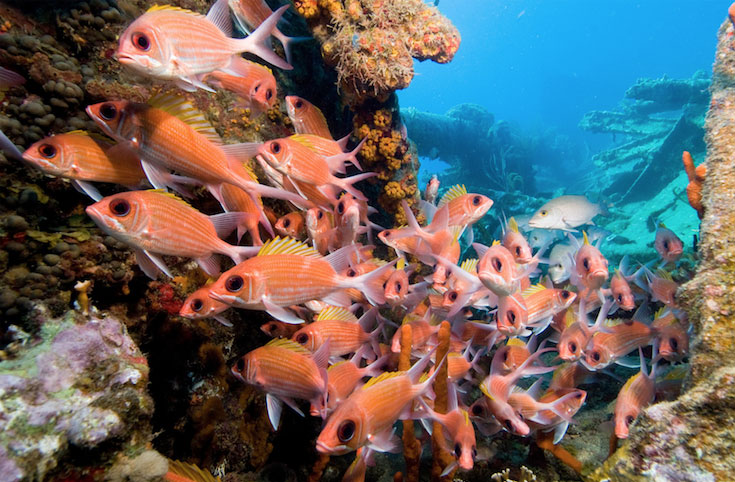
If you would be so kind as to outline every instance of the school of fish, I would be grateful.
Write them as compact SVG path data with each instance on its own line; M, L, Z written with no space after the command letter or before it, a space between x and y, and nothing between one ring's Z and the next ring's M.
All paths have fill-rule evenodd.
M471 470L477 455L477 438L505 431L524 438L553 433L553 444L559 444L583 403L597 380L611 376L622 383L611 422L616 438L625 438L640 411L657 398L657 374L661 366L686 362L691 327L675 296L680 282L670 274L684 254L683 243L674 232L659 224L653 244L661 262L633 267L625 257L612 274L602 251L607 234L594 235L593 218L607 210L583 196L561 196L548 202L529 217L522 212L504 222L502 238L487 246L473 241L473 226L489 212L494 200L458 184L439 196L439 178L433 176L419 206L429 223L421 227L408 203L402 203L408 225L385 229L369 219L376 212L356 185L376 175L360 171L359 144L349 147L350 137L335 140L320 110L304 98L284 96L294 135L261 143L225 144L211 125L183 96L157 95L146 104L112 99L86 108L106 136L79 131L53 135L34 143L22 156L27 163L49 175L63 177L95 201L85 211L102 230L131 247L141 270L150 277L173 276L169 257L193 259L212 280L187 297L180 314L191 319L212 318L230 327L239 319L228 314L231 308L264 311L274 319L260 328L274 340L238 358L232 367L233 376L264 391L272 429L279 428L284 403L299 414L325 419L314 445L320 453L338 455L355 452L362 463L372 464L376 453L400 450L394 424L401 419L436 421L442 426L446 449L457 459L447 470ZM292 39L276 27L287 6L273 12L261 1L217 0L206 16L173 6L156 6L134 21L120 37L117 58L123 65L149 78L173 82L184 91L230 89L255 116L274 106L279 92L270 67L240 57L246 51L277 68L290 69ZM433 381L441 364L448 364L449 408L444 414L434 410ZM408 371L396 371L400 324L411 324L413 365ZM183 200L201 186L221 204L222 214L205 215ZM450 352L442 361L435 358L439 323L451 322ZM112 183L132 189L103 197L95 183ZM277 219L262 198L279 199L289 212ZM638 370L624 383L610 370L613 363ZM388 260L374 257L374 243L381 242L396 254ZM271 49L271 36L283 45L286 61ZM481 397L470 401L470 387L479 387ZM222 273L221 258L230 259L233 265ZM269 184L259 182L257 169ZM235 39L236 30L249 35Z

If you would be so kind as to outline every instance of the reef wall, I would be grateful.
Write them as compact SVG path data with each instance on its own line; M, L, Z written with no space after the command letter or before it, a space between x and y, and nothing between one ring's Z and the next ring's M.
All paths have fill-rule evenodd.
M732 423L735 411L735 324L733 317L735 308L735 187L735 55L732 23L726 21L719 29L717 50L710 93L712 98L705 122L707 153L706 159L707 173L703 191L704 217L701 224L700 263L696 276L679 290L678 297L687 309L694 328L691 352L691 373L685 382L686 392L673 402L656 404L643 412L626 442L589 480L614 480L700 481L731 480L735 470L735 430Z

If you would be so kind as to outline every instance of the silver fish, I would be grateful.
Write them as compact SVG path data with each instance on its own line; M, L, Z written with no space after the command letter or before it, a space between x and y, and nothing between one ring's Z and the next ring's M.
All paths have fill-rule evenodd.
M570 276L573 263L573 258L576 248L566 243L561 243L555 245L552 249L549 258L548 272L553 283L557 284L566 281Z
M593 224L592 219L597 215L605 212L603 207L598 204L591 203L585 196L569 195L564 195L547 202L538 210L534 214L529 222L529 226L533 228L558 229L566 231L577 231L573 228L586 224Z

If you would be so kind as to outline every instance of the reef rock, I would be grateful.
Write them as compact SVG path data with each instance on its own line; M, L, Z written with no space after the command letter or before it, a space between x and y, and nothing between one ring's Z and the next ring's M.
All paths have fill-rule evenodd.
M45 308L38 308L32 315L42 325L39 340L26 339L13 358L0 362L0 471L3 481L24 480L44 480L66 469L63 458L72 451L77 455L88 453L83 459L85 464L93 464L108 451L110 455L127 443L142 444L148 441L150 430L149 420L152 413L152 402L146 392L148 367L145 359L121 322L112 317L93 317L82 320L80 314L69 312L60 319L49 319Z
M735 155L735 53L732 48L733 25L726 20L720 28L711 89L712 102L706 119L707 173L703 193L704 217L701 224L700 263L696 276L679 291L679 299L687 308L695 330L691 348L691 376L684 382L686 391L674 402L654 405L645 410L633 426L628 441L589 479L681 481L731 480L735 469L735 433L732 422L735 412L735 341L735 280L732 275L735 263L735 212L733 208L735 187L735 167L732 161Z

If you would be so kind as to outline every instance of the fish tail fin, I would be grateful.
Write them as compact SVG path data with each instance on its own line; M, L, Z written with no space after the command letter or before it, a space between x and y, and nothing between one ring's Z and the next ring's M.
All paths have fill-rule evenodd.
M293 57L291 48L294 43L298 43L308 41L314 39L311 37L291 37L287 36L276 27L272 32L272 35L279 40L283 47L286 58L286 61L290 64L292 64Z
M346 178L336 178L337 180L336 185L350 194L360 201L366 201L367 199L362 193L353 186L356 183L369 178L377 176L377 173L373 172L369 172L360 174Z
M285 61L280 57L271 49L269 41L271 36L277 28L276 25L284 13L289 7L289 5L284 5L271 14L264 22L246 38L242 39L231 39L233 53L249 52L259 57L263 60L275 66L285 70L289 70L293 69L292 65Z
M383 285L383 280L387 272L392 269L397 260L393 260L385 265L371 272L354 278L344 277L340 287L345 288L355 288L361 291L372 305L380 305L385 303L385 297Z

